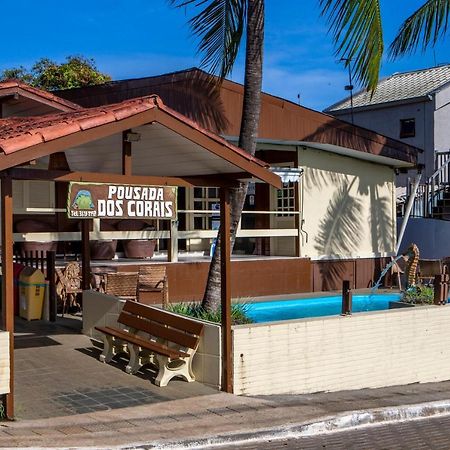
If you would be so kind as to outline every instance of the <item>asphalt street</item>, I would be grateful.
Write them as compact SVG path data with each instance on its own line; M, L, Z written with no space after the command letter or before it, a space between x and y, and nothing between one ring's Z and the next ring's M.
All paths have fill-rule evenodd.
M436 418L415 420L393 424L365 427L350 430L294 439L273 440L264 442L242 443L233 446L221 447L221 449L260 450L296 449L303 450L323 449L338 450L420 450L424 449L437 450L450 450L450 416L441 416Z

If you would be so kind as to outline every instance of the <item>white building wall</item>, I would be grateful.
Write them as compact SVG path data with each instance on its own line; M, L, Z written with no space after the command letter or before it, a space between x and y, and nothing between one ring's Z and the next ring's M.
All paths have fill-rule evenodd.
M297 320L237 327L233 327L234 393L249 395L294 394L366 388L371 388L420 382L436 382L450 379L450 329L448 325L450 318L450 306L439 306L417 307L335 317Z
M389 167L314 149L304 147L299 150L299 162L304 171L302 179L302 198L301 202L303 225L301 252L303 256L314 259L347 258L390 256L395 252L396 224L394 170Z
M440 151L450 151L450 129L449 125L450 121L450 88L448 87L435 94L434 132L435 142L435 150Z
M0 331L0 394L4 394L9 393L10 385L10 366L9 343L9 332L4 332Z

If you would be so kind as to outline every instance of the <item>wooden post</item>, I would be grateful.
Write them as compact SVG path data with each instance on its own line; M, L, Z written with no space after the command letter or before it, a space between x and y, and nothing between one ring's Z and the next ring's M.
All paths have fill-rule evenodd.
M12 180L10 176L1 178L1 222L2 220L1 233L2 275L2 326L5 331L9 332L9 343L10 391L6 396L6 417L12 420L14 417L14 291L13 268L13 210L12 187Z
M89 236L91 220L86 219L81 221L82 225L82 230L81 234L82 238L82 290L89 290L90 288L91 277L90 260L90 249Z
M221 316L222 338L222 363L223 369L222 386L222 390L231 394L233 390L232 378L233 374L232 359L231 317L231 290L230 275L231 263L230 226L230 196L229 189L225 188L220 188L220 247L221 269Z
M56 321L57 313L57 301L56 297L55 274L55 265L56 255L54 251L48 251L46 254L46 270L47 278L49 289L49 319L52 323Z
M348 280L343 280L342 289L342 310L341 314L344 315L351 315L352 313L352 293L350 287L350 281Z
M168 248L168 261L171 262L177 262L178 260L178 221L174 220L170 220L170 236Z

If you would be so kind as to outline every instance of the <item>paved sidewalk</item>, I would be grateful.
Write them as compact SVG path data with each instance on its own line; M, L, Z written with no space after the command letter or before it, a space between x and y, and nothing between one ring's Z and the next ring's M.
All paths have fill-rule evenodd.
M126 408L122 408L83 414L37 420L24 420L0 423L0 447L76 447L111 448L111 446L131 446L138 443L153 441L165 442L190 439L196 439L228 433L252 433L258 430L293 424L313 422L347 411L372 409L390 406L407 405L450 399L450 381L440 383L418 384L377 389L303 395L268 396L264 397L240 397L222 393L175 400Z

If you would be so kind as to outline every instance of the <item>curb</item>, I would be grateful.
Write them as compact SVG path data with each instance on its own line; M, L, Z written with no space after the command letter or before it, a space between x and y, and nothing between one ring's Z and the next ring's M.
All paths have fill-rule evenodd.
M337 415L324 417L316 421L248 432L232 434L225 434L212 437L179 441L153 441L145 443L114 447L118 449L167 450L191 450L211 448L218 448L228 445L234 445L254 443L271 440L293 439L315 435L349 430L355 428L370 426L377 426L405 421L450 414L450 400L438 401L392 407L387 407L365 410L348 411Z

